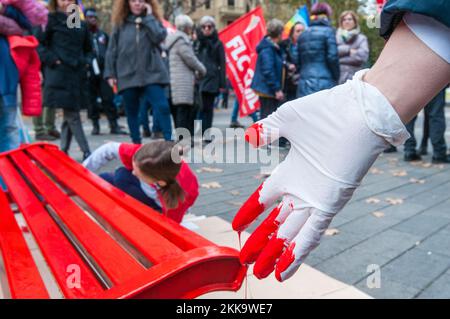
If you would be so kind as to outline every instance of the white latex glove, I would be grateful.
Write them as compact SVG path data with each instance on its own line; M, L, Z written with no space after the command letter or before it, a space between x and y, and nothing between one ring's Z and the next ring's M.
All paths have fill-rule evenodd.
M256 147L272 142L281 136L287 138L291 144L291 148L286 158L240 209L233 221L233 230L242 231L266 209L272 206L278 198L282 202L273 210L269 216L253 233L241 250L241 261L248 264L256 261L253 272L257 278L267 277L275 268L275 276L280 282L292 276L311 251L318 246L322 235L329 225L332 219L345 205L350 199L363 178L378 156L390 143L399 146L410 136L399 117L387 100L376 88L361 80L367 69L357 73L354 79L332 89L323 91L286 103L269 117L254 124L246 133L246 140Z

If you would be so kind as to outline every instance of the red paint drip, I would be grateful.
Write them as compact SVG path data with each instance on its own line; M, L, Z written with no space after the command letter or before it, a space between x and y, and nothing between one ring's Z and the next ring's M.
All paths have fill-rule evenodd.
M246 131L245 136L245 140L250 144L255 147L258 147L262 145L264 141L263 140L263 133L264 129L262 123L256 123L249 127Z
M253 193L240 209L233 220L232 226L235 231L242 231L261 214L265 210L264 205L259 202L260 195L260 191L263 185L262 183L257 190Z
M246 269L245 281L244 296L245 301L247 299L248 299L248 267ZM239 247L240 251L242 246L241 241L241 231L238 231L237 233L238 235Z
M279 214L282 207L282 204L274 208L270 214L263 222L253 233L248 239L245 244L241 251L240 255L240 259L243 264L250 264L255 262L258 257L260 253L267 244L272 234L278 230L279 224L276 220Z
M287 270L288 267L294 262L295 258L294 252L295 244L296 243L292 243L285 252L280 258L279 261L276 266L275 276L278 281L282 282L281 273L282 273Z
M275 267L276 262L278 258L282 253L284 249L285 245L285 239L278 238L275 236L271 238L271 239L265 249L261 253L256 262L254 268L254 275L259 279L265 278L272 273Z

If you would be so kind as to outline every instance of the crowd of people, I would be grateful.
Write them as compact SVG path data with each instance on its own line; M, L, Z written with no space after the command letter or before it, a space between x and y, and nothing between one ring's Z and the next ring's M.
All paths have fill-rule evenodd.
M169 141L179 140L175 129L187 128L191 135L190 145L194 145L194 120L201 120L203 143L211 143L207 130L213 126L215 105L219 95L228 96L229 87L227 83L224 45L219 38L216 22L213 17L204 16L196 26L188 15L178 15L175 20L176 31L170 34L164 25L161 10L157 0L115 0L112 14L112 31L109 36L101 27L96 8L87 8L84 13L85 19L78 28L67 26L69 6L75 4L75 0L49 0L47 8L40 1L0 0L0 152L16 148L20 143L17 120L18 108L17 89L19 82L22 90L23 112L36 115L33 119L36 140L61 140L61 149L68 154L73 136L83 152L83 160L92 159L90 146L84 131L80 111L86 107L93 127L92 135L100 134L100 114L105 113L112 134L129 134L133 144L140 145L144 136ZM276 18L268 21L266 34L257 47L257 64L251 87L259 97L260 110L250 115L254 122L265 119L278 110L283 103L343 84L354 77L355 73L368 65L369 51L368 39L360 30L357 13L345 10L340 16L337 31L332 25L332 8L325 1L312 6L309 26L298 22L291 28L288 39L283 39L284 23ZM405 144L405 161L420 160L420 154L427 154L427 137L433 142L433 163L450 163L445 138L444 90L425 109L425 139L417 152L414 134L415 117L407 126L411 136ZM37 52L42 69L22 75L20 54L15 54L14 35L28 40L24 45L30 54ZM122 105L128 124L128 133L118 123L118 105ZM235 100L230 127L241 127L238 119L239 103ZM55 112L62 108L63 120L60 133L55 126ZM280 147L289 147L289 140L281 138ZM141 198L152 193L144 191L135 196ZM149 110L151 111L153 126L149 127ZM126 181L140 182L127 175ZM393 145L386 152L397 151ZM164 185L168 184L168 178L161 180ZM104 177L114 183L114 177ZM34 114L30 109L40 110Z

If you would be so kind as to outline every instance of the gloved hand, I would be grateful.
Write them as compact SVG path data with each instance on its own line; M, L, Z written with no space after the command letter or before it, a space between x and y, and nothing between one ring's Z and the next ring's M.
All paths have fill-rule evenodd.
M374 87L361 80L367 69L357 73L353 79L342 85L286 103L270 116L254 124L246 133L246 140L256 147L270 143L281 137L287 138L291 144L291 148L286 158L273 172L270 176L243 205L233 220L233 230L242 231L262 213L280 199L280 203L253 233L242 248L240 258L243 263L248 264L255 262L254 275L258 278L266 278L275 268L275 276L281 282L292 276L311 251L318 246L321 236L328 227L334 217L352 197L354 191L378 156L389 144L400 145L410 136L399 117L386 98Z

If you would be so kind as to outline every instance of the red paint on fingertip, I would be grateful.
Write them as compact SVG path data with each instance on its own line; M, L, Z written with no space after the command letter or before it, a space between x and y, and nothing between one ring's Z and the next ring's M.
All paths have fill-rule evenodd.
M260 190L262 189L263 183L259 187L250 197L239 210L233 220L232 225L233 230L238 231L242 231L246 229L248 225L256 219L265 209L264 205L259 201L260 197Z
M263 142L263 137L262 139L264 129L262 123L255 123L245 131L245 140L250 144L255 147L257 147L261 146Z
M281 256L276 266L275 272L275 276L278 281L281 282L284 280L281 277L281 273L282 273L287 270L290 265L294 262L295 258L294 252L295 244L296 243L291 243L284 253Z
M283 204L281 204L274 208L270 214L252 234L247 240L244 246L241 251L240 256L241 263L246 264L250 264L255 262L258 257L260 253L267 244L269 240L271 235L277 231L279 224L276 220L279 214Z
M259 279L263 279L270 275L273 271L275 269L275 265L277 260L282 253L284 249L286 241L285 239L278 238L275 236L273 236L267 245L263 250L256 261L253 271L255 276Z

